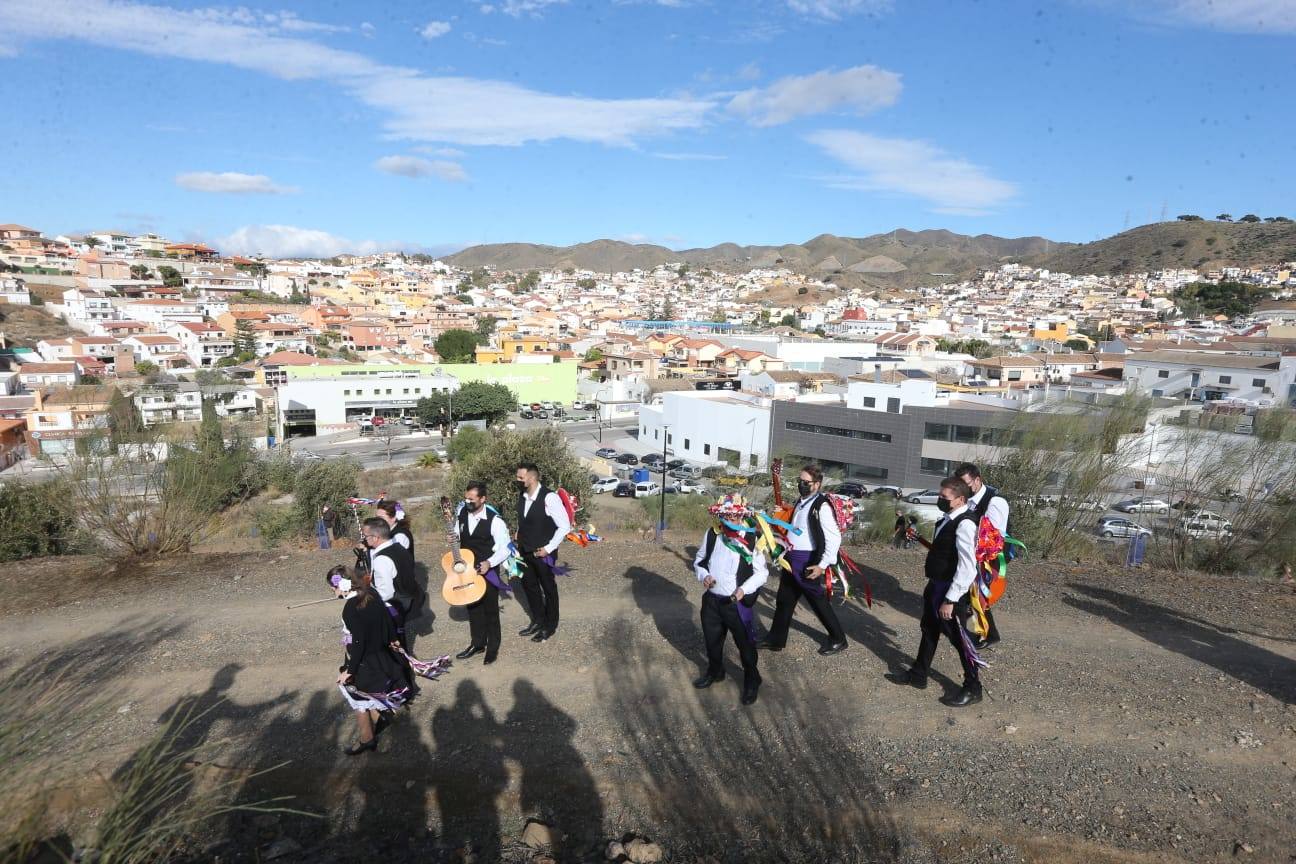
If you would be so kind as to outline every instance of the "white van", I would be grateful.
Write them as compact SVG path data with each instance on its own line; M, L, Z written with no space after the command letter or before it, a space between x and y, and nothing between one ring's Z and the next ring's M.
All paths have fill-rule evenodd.
M659 484L653 481L637 482L634 487L634 493L635 497L647 497L662 494L662 488Z

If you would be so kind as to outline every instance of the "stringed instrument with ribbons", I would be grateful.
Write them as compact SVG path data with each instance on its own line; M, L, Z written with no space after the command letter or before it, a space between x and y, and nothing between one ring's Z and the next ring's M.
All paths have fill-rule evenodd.
M448 540L450 548L440 559L445 578L442 588L442 597L450 606L463 606L476 602L484 597L487 590L487 579L477 571L475 555L471 550L461 549L456 525L457 517L449 497L442 495L440 504L447 523Z

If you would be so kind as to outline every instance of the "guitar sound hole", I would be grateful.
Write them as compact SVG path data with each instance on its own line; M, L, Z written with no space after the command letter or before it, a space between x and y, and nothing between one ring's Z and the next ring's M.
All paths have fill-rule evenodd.
M466 571L466 565L462 562L457 562L453 568L456 573L461 574Z

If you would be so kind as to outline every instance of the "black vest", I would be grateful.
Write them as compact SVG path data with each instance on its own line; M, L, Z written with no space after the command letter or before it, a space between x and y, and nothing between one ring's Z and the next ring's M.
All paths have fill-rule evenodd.
M824 506L832 506L824 494L818 493L806 509L807 527L812 543L811 556L809 566L817 566L823 556L825 547L825 540L823 528L820 519L820 508ZM828 562L832 566L838 562ZM836 519L835 511L831 518Z
M698 566L709 573L712 555L718 541L718 536L715 529L708 529L704 539L704 557L698 562ZM735 576L737 584L740 588L752 575L754 570L753 564L740 556ZM748 607L753 607L761 593L761 588L746 596L739 602Z
M491 531L492 520L497 517L491 511L486 510L473 531L469 533L468 526L469 513L467 507L462 507L458 516L459 542L461 548L472 552L476 561L480 562L488 560L494 553L494 541Z
M1003 500L1007 504L1007 499L1001 494L997 488L986 485L984 488L984 495L981 499L979 504L971 509L975 510L978 520L988 516L988 509L992 499L997 497ZM1006 521L1003 534L1011 536L1008 530L1008 524L1011 520L1011 509L1010 507L1008 520Z
M518 542L523 552L532 552L546 546L552 539L558 527L546 512L545 505L547 497L552 492L541 484L538 490L536 499L524 516L524 509L526 498L525 494L520 494L517 507L518 523Z
M962 522L970 520L974 521L980 518L975 510L969 509L954 519L942 526L935 536L925 562L925 575L929 580L952 581L956 572L958 563L958 553L956 539L958 527Z
M412 558L415 558L414 548L414 539L411 531L409 528L398 523L391 531L391 535L393 539L399 535L406 537L409 542L408 550Z
M394 581L395 594L405 598L413 598L420 592L415 575L415 562L411 553L398 543L393 542L384 549L374 552L374 556L383 556L392 561L396 568L397 575Z

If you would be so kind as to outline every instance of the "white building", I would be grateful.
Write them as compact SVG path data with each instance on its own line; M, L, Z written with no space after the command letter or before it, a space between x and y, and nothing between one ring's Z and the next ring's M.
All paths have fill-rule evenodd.
M1126 354L1124 379L1128 387L1162 397L1196 400L1234 399L1261 404L1286 404L1296 396L1293 385L1296 380L1296 356L1233 354L1169 350Z
M281 426L294 434L314 434L342 429L354 425L360 418L413 416L418 400L437 392L453 392L459 389L459 379L449 375L426 375L394 371L372 375L332 378L288 380L277 387Z
M184 353L195 367L212 367L221 359L234 353L234 341L220 327L208 322L182 322L168 326L167 333L178 340Z
M113 320L118 317L115 307L109 298L101 292L89 289L71 288L63 292L64 315L71 321L98 321Z
M188 359L183 352L180 341L173 336L156 334L144 334L128 337L122 340L122 344L130 347L136 362L148 361L164 369L188 365Z
M0 303L7 303L17 305L31 305L31 296L24 280L20 278L10 277L0 278Z
M660 450L664 445L666 454L703 464L725 464L745 468L761 467L767 463L770 432L770 397L736 391L676 391L663 393L655 404L641 406L639 410L640 443Z
M134 401L144 425L149 426L178 422L196 422L201 420L202 402L202 394L198 385L181 383L162 387L145 387L135 394Z
M727 347L760 351L773 358L783 361L784 368L805 371L823 371L825 359L847 357L871 357L877 355L877 346L873 343L804 338L787 338L771 335L752 335L734 336L720 335L712 338L723 343Z
M116 304L123 313L120 317L152 324L161 330L173 323L189 322L202 322L202 314L197 305L193 302L165 299L152 300L119 300Z

